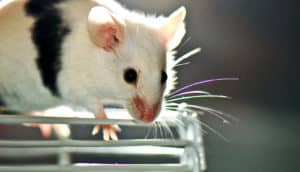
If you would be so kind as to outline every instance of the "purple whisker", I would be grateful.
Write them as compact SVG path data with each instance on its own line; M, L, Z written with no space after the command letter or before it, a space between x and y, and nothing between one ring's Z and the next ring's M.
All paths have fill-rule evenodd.
M225 81L234 80L238 80L238 78L215 78L217 79L212 79L201 81L195 82L191 84L185 86L179 89L174 91L171 95L175 95L176 94L192 87L208 83L211 83L219 81Z
M198 94L210 94L208 92L202 91L189 91L181 93L180 93L170 96L170 98L173 98L187 95Z

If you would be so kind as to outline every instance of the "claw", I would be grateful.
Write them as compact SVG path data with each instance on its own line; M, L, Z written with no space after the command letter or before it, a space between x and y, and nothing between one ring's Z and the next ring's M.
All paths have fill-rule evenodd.
M121 128L117 125L97 125L93 128L92 135L94 135L98 134L101 128L102 128L103 136L103 138L105 141L109 141L110 139L115 141L118 140L117 132L121 132Z
M95 126L92 131L92 135L94 135L98 134L102 127L103 139L103 140L108 141L111 139L112 140L118 140L117 132L120 132L121 130L119 126L117 125L113 125L110 124L106 125L95 125ZM107 119L107 117L103 109L100 109L99 113L95 115L95 118L98 119Z

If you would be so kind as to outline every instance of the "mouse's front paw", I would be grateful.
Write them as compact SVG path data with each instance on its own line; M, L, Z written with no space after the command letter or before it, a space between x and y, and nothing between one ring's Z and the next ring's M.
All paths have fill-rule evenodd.
M102 127L103 137L103 138L105 141L114 140L118 140L118 138L117 133L121 131L121 128L117 125L96 125L93 129L92 134L94 135L98 134Z
M55 132L56 136L62 139L69 138L71 134L71 133L70 129L68 125L60 124L24 124L24 126L31 127L36 127L40 129L41 134L43 138L49 139L51 136L53 129Z
M49 124L33 123L29 124L27 123L22 125L29 127L36 127L40 129L41 134L43 138L47 138L47 139L51 137L52 133L52 131L55 131L56 136L62 139L65 139L70 137L71 133L71 131L68 125L64 124ZM47 114L43 112L32 112L24 115L43 117L60 116L64 116L62 115Z

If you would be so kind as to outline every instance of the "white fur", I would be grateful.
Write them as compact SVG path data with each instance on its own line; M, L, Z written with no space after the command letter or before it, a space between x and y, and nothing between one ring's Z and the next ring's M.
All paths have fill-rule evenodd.
M38 70L35 64L35 60L37 53L31 41L29 30L35 20L25 15L21 9L25 0L15 1L15 4L0 8L0 35L1 39L0 46L0 94L4 97L10 108L21 110L29 111L48 108L60 104L70 104L86 108L94 113L98 113L102 105L102 101L106 99L113 100L124 103L127 107L133 117L138 118L136 108L132 105L131 100L137 95L143 98L147 104L152 105L161 101L164 90L160 83L162 70L166 70L166 46L158 33L160 27L166 19L162 17L157 18L153 16L148 16L127 10L117 3L111 0L71 0L58 6L62 10L64 19L71 29L71 33L65 38L62 51L62 70L59 75L58 82L63 99L59 100L51 95L48 89L44 87L41 81ZM89 38L87 30L87 17L91 8L97 4L103 6L108 9L113 13L122 17L125 21L124 40L114 53L106 51L96 46ZM137 88L125 82L123 78L123 71L129 67L133 67L140 72ZM10 95L16 92L21 96L17 98ZM182 39L184 32L181 27L181 34L178 39Z
M23 11L23 6L26 1L20 0L22 1L2 1L0 7L0 39L1 37L0 46L0 93L6 100L8 109L17 110L30 111L34 109L37 110L41 110L59 104L59 100L51 96L50 92L43 85L38 72L35 62L35 58L38 56L34 46L31 42L30 29L34 21L33 19L26 16ZM16 93L18 93L18 97L15 97Z

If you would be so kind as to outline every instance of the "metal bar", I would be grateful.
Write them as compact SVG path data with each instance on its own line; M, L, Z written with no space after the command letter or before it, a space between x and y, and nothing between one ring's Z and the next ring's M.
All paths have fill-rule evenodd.
M160 155L177 156L175 157L180 156L184 152L183 148L171 148L167 147L149 146L139 146L135 147L64 147L63 150L68 153L77 153L90 155L99 154L119 155L134 156L142 155L145 156L151 156L155 155L156 156ZM13 158L20 158L37 157L46 156L57 155L61 149L62 148L51 147L53 148L41 148L37 147L31 148L30 147L24 148L1 148L0 146L0 157Z
M69 165L71 164L71 160L70 153L65 150L65 148L59 148L58 152L59 150L59 152L57 156L58 158L58 164L61 165Z
M150 124L141 124L137 123L133 120L129 120L123 119L119 120L113 119L108 119L102 120L91 118L80 118L52 117L41 117L35 116L15 115L0 115L0 123L3 124L16 124L33 123L52 124L77 124L81 125L88 124L86 125L106 124L113 124L126 125L143 126L152 125Z
M204 170L206 165L200 164L201 169L194 167L202 160L203 162L203 146L200 127L194 126L193 122L186 120L186 124L180 135L188 136L187 126L190 126L194 129L200 130L199 132L194 132L193 138L183 137L179 140L169 139L151 139L108 141L110 142L98 140L93 141L81 140L32 140L20 140L16 141L10 140L0 140L0 157L16 158L37 157L41 157L49 155L53 156L54 155L58 156L58 165L44 165L12 166L0 166L0 172L80 172L84 171L89 172L119 172L141 172L139 171L152 172L156 171L165 172L191 172ZM179 157L183 155L187 149L193 153L188 155L190 160L195 161L190 163L182 161L180 164L116 164L112 165L102 164L82 164L70 165L71 161L70 156L73 153L92 155L98 154L121 155L135 156L142 155L146 156L161 155L174 156ZM79 125L114 124L143 127L152 126L154 124L137 123L133 120L123 119L114 119L98 120L93 118L93 115L91 118L65 117L47 117L16 115L0 115L0 124L19 124L30 123L53 124L72 124ZM201 137L200 140L194 138L195 134L199 137ZM186 116L182 118L190 118ZM174 126L178 128L175 124Z
M175 164L162 164L142 165L138 164L122 165L91 165L87 166L51 166L47 165L43 166L0 166L0 171L3 172L80 172L84 171L85 172L100 172L98 171L105 172L141 172L139 171L148 172L155 172L153 171L160 172L192 172L192 171L188 166Z
M147 140L131 140L109 141L93 141L71 140L67 140L35 141L20 140L18 141L4 140L0 140L0 147L8 147L6 148L13 147L65 147L113 147L120 146L118 147L131 146L155 146L176 147L182 147L191 146L194 144L190 141L180 140L158 139L151 139Z
M197 113L193 112L194 111L189 112L183 109L180 113L183 115L178 116L180 121L182 121L183 125L182 125L177 128L179 133L180 138L184 140L188 140L192 142L193 144L192 151L190 148L192 147L187 147L187 155L182 156L182 159L181 159L183 163L192 163L197 166L194 171L205 171L206 169L206 165L205 152L202 134L203 131L201 125L200 121L199 121ZM195 155L197 160L198 161L193 161L196 159L191 159L191 155L189 154L193 154L196 153Z

